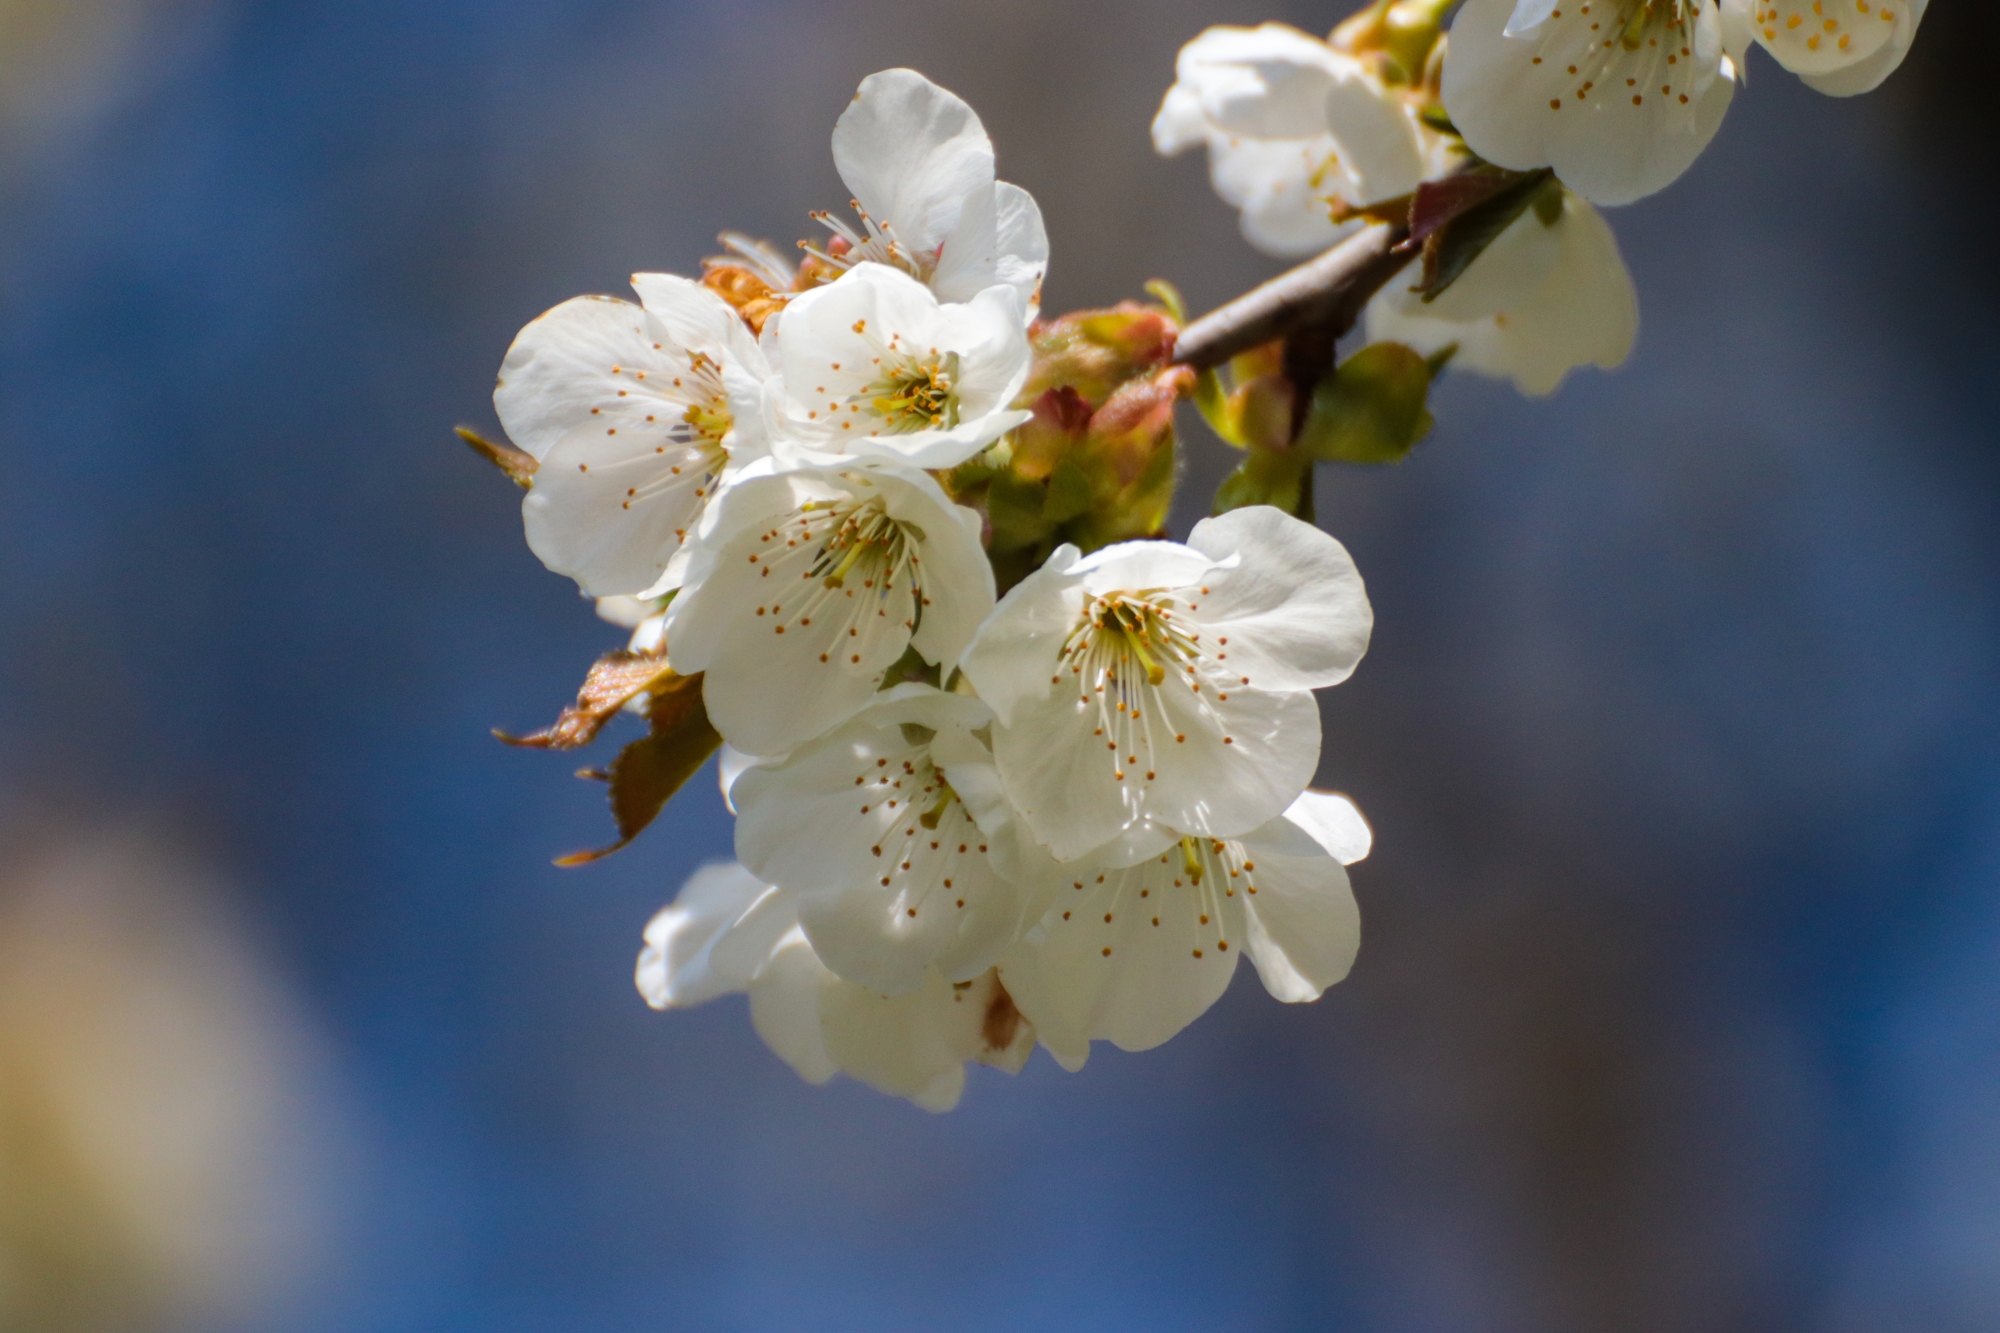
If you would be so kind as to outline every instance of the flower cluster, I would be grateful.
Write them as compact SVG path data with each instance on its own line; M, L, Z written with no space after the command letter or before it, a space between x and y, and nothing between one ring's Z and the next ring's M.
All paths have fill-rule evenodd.
M1317 691L1346 680L1367 648L1373 613L1348 552L1313 524L1316 465L1400 462L1429 431L1429 386L1448 363L1548 394L1576 367L1622 364L1637 336L1635 288L1600 207L1632 202L1683 173L1715 133L1755 44L1821 91L1844 96L1877 86L1908 52L1925 0L1374 0L1323 41L1282 25L1211 28L1186 46L1151 130L1160 153L1206 149L1214 186L1258 248L1309 262L1193 324L1168 285L1148 286L1156 301L1040 318L1048 243L1035 199L996 177L992 144L970 106L908 69L867 78L832 133L854 217L813 213L828 234L797 259L733 233L699 278L638 274L636 302L582 296L529 323L506 354L494 403L514 448L463 434L522 485L528 544L633 636L592 668L573 708L519 745L585 746L621 711L647 725L604 771L620 839L624 847L713 754L735 823L736 864L704 868L647 928L638 986L661 1009L744 991L764 1040L810 1082L840 1071L935 1110L957 1103L969 1060L1016 1071L1038 1043L1074 1070L1097 1039L1138 1051L1167 1040L1215 1003L1245 954L1278 1000L1311 1001L1347 973L1359 942L1346 866L1367 854L1371 834L1347 799L1308 788L1321 761ZM1242 460L1183 543L1165 535L1176 479L1174 408L1185 397ZM1357 323L1365 344L1341 360L1335 349Z
M1376 0L1323 41L1281 24L1210 28L1186 46L1152 129L1163 155L1205 146L1217 194L1240 211L1245 237L1279 258L1317 253L1374 220L1423 205L1426 186L1460 178L1455 204L1472 206L1458 260L1441 279L1431 264L1422 283L1388 282L1367 306L1367 335L1515 383L1525 394L1548 394L1577 366L1617 367L1630 354L1637 330L1637 299L1615 239L1596 207L1625 204L1662 189L1687 170L1716 134L1755 45L1824 94L1846 96L1873 90L1903 61L1928 0L1462 0Z
M739 864L705 868L649 926L637 980L647 1001L664 1009L744 990L765 1041L811 1082L841 1071L936 1110L956 1103L969 1059L1016 1070L1038 1041L1074 1069L1097 1038L1138 1050L1167 1040L1219 997L1244 954L1280 1000L1307 1001L1347 973L1359 937L1344 865L1366 853L1368 831L1345 798L1309 791L1321 750L1314 690L1345 680L1366 650L1372 615L1354 564L1333 537L1273 507L1244 507L1197 524L1185 544L1160 539L1155 461L1188 375L1166 368L1175 322L1167 310L1130 307L1068 322L1035 319L1048 247L1035 201L995 177L992 145L968 105L910 70L870 76L833 131L833 152L859 221L814 214L832 234L794 266L740 237L699 279L638 274L636 302L578 297L527 325L505 357L494 404L515 445L530 547L635 630L631 648L600 663L576 709L532 744L580 743L621 707L645 713L651 733L610 770L615 797L657 803L718 744ZM1009 515L1032 490L1035 524Z

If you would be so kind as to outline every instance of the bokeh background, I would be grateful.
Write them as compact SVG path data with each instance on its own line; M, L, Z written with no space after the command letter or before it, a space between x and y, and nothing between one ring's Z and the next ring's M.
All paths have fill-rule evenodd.
M1205 310L1275 269L1243 245L1195 160L1156 160L1146 130L1178 46L1207 23L1281 18L1323 32L1344 10L1287 0L738 0L5 0L0 35L0 1329L55 1330L1296 1330L1414 1333L1975 1333L2000 1326L2000 385L1988 68L2000 27L1991 5L1936 4L1907 67L1871 98L1822 100L1759 56L1715 147L1677 187L1612 216L1642 292L1643 334L1630 364L1535 402L1464 376L1442 387L1435 436L1403 467L1321 472L1320 513L1369 577L1379 627L1360 674L1326 697L1323 783L1354 794L1379 835L1356 877L1367 937L1354 977L1308 1008L1271 1002L1248 969L1202 1023L1144 1057L1100 1047L1084 1073L975 1071L962 1109L936 1118L847 1082L809 1089L758 1044L739 1000L656 1016L629 980L643 922L731 833L711 783L697 782L633 851L579 872L549 857L606 839L601 790L487 735L545 722L618 634L524 548L514 489L452 439L455 421L491 427L491 377L515 329L549 305L648 268L692 271L725 226L789 242L844 196L826 150L831 124L862 75L909 63L971 99L997 142L1002 173L1040 197L1055 245L1048 308L1109 303L1164 275ZM1227 460L1189 417L1184 524L1200 513Z

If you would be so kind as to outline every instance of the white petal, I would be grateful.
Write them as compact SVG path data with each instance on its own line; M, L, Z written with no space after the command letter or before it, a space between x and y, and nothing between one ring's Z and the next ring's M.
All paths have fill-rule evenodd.
M818 961L802 933L795 929L781 941L770 962L748 989L753 1026L767 1046L811 1085L828 1082L838 1068L828 1050L822 1023L822 1002L826 990L840 984Z
M1599 204L1627 203L1664 187L1687 169L1717 131L1734 91L1725 71L1720 15L1713 0L1698 0L1692 31L1662 18L1643 30L1638 47L1629 51L1601 16L1576 7L1562 7L1522 36L1506 36L1516 0L1466 0L1452 26L1443 83L1445 106L1470 147L1488 161L1520 171L1551 165L1568 186Z
M776 888L768 888L737 864L716 864L703 867L688 882L674 904L655 916L646 929L646 946L640 957L636 979L642 993L655 1008L684 1007L748 988L768 969L785 940L797 934L796 900Z
M1456 345L1451 367L1512 380L1521 392L1533 395L1552 393L1572 369L1588 364L1611 370L1624 362L1634 345L1638 324L1637 294L1607 221L1582 198L1568 194L1560 220L1548 227L1530 210L1505 231L1439 299L1427 305L1404 284L1393 283L1369 304L1367 329L1371 340L1402 342L1427 355Z
M1225 863L1240 856L1214 856L1204 843L1204 881L1193 883L1178 848L1139 866L1079 876L1020 947L1001 966L1001 979L1051 1051L1077 1052L1088 1039L1106 1039L1126 1050L1145 1050L1166 1041L1199 1016L1225 991L1246 941L1243 894L1233 891Z
M1081 558L1075 545L1064 544L1055 550L1041 568L1011 589L982 623L960 661L962 671L1004 725L1023 704L1046 699L1054 685L1052 667L1080 614L1086 597L1081 578L1072 573Z
M916 1100L926 1109L943 1112L955 1106L963 1086L963 1064L976 1045L983 1012L976 998L968 998L972 988L956 989L933 971L918 990L901 996L883 996L838 979L821 990L821 1023L830 1055L841 1070L883 1092Z
M1249 953L1269 994L1284 1003L1315 1001L1325 989L1346 977L1361 942L1359 916L1344 867L1332 856L1300 858L1259 854L1252 861L1255 893L1246 895Z
M1366 858L1372 846L1372 833L1365 819L1350 799L1340 794L1308 789L1286 811L1282 822L1304 833L1318 846L1344 864L1353 864ZM1253 846L1255 834L1244 838L1246 846ZM1299 856L1301 851L1281 851L1283 855Z
M1928 0L1905 0L1895 9L1894 32L1890 41L1879 48L1870 56L1834 71L1820 74L1802 73L1802 80L1809 86L1826 95L1840 97L1855 96L1874 90L1898 68L1907 54L1928 4Z
M969 195L958 225L944 243L929 284L944 302L969 302L987 288L1001 283L1014 289L1021 299L1023 319L1031 321L1038 310L1039 290L1046 272L1049 253L1048 241L1039 206L1025 189L998 181Z
M546 453L523 502L523 520L529 546L550 570L574 578L588 595L637 594L655 587L716 486L723 457L706 441L685 442L657 434L603 428L593 423L566 434Z
M1122 726L1127 715L1099 706L1098 688L1092 683L1017 706L1012 723L994 726L995 758L1008 795L1035 836L1061 861L1081 857L1117 837L1129 825L1145 819L1180 831L1226 837L1252 830L1285 809L1310 780L1318 760L1320 733L1317 709L1309 693L1268 694L1257 690L1220 691L1206 678L1199 693L1177 672L1160 685L1131 691L1137 723ZM1066 684L1080 679L1064 671Z
M1343 545L1319 529L1270 506L1248 506L1196 524L1188 545L1219 563L1236 554L1237 564L1202 575L1205 586L1184 590L1195 603L1190 615L1217 636L1219 660L1247 686L1274 691L1322 688L1346 680L1365 653L1372 629L1372 612L1358 571Z
M589 425L627 435L664 436L683 419L689 400L672 383L687 370L687 359L641 307L609 297L585 296L562 303L523 328L504 359L494 397L496 411L512 442L540 460L569 432Z
M1860 12L1851 0L1757 0L1752 18L1754 38L1786 69L1802 76L1827 77L1863 64L1894 44L1899 26L1898 18L1908 10L1903 0L1892 0Z
M965 198L994 181L994 158L990 140L969 104L910 69L892 69L869 76L837 123L832 140L834 160L843 180L867 214L890 224L899 242L914 251L928 256L956 226Z

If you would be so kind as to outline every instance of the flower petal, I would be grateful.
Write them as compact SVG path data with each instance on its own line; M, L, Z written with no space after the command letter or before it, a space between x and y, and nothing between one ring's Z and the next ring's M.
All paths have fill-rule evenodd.
M1268 505L1242 507L1196 524L1188 545L1220 564L1234 554L1235 564L1203 574L1204 586L1183 590L1193 604L1189 615L1216 636L1219 661L1243 686L1272 691L1315 689L1345 681L1365 653L1372 630L1372 613L1359 572L1342 544L1319 529Z
M664 436L682 420L689 403L676 391L674 381L687 371L687 358L641 307L609 297L585 295L562 303L523 328L505 356L494 396L495 409L512 442L540 460L566 435L587 425L628 434Z
M821 1011L823 996L838 980L820 964L803 934L795 928L780 940L768 965L748 987L752 1025L768 1047L810 1084L824 1084L838 1071L824 1036Z
M1310 1002L1348 974L1361 942L1359 916L1344 867L1333 856L1294 858L1257 852L1254 857L1255 894L1246 895L1249 953L1269 994L1284 1003Z
M989 710L975 699L908 683L886 693L854 719L780 763L751 767L732 789L741 812L736 832L739 856L762 877L800 896L800 919L822 961L839 975L884 994L900 994L916 988L933 965L950 981L969 979L990 967L1019 931L1024 893L997 873L988 855L988 840L946 782L930 752L933 734L964 734L991 719Z
M673 903L656 914L644 929L645 946L638 963L635 983L649 1005L655 1008L686 1007L746 989L775 942L775 934L765 941L764 958L757 958L755 948L730 950L718 969L712 956L716 946L771 889L740 865L732 862L705 864L690 877Z
M930 255L956 227L966 197L995 180L992 143L969 104L910 69L890 69L865 78L833 131L832 148L837 170L861 207L878 221L890 224L899 243L918 254Z
M1456 345L1451 367L1511 380L1524 395L1553 393L1571 369L1592 364L1607 370L1622 364L1634 346L1638 325L1637 294L1608 223L1597 210L1577 195L1565 195L1563 214L1554 225L1544 225L1531 209L1522 215L1435 301L1427 305L1403 284L1391 284L1368 305L1367 326L1370 340L1400 341L1427 355Z
M712 444L633 432L621 434L592 424L566 434L546 454L522 505L528 545L550 570L574 578L587 595L637 594L655 588L716 485L722 455Z
M933 970L915 992L886 997L837 979L822 989L820 1018L829 1053L843 1071L883 1092L912 1099L925 1109L940 1112L954 1108L964 1087L963 1064L977 1046L984 1011L969 987L955 988Z
M1243 894L1226 891L1228 853L1218 856L1203 844L1204 879L1194 883L1178 848L1134 867L1078 875L1035 929L1001 966L1001 979L1051 1051L1077 1053L1089 1039L1104 1039L1133 1052L1164 1043L1200 1015L1226 990L1246 938Z

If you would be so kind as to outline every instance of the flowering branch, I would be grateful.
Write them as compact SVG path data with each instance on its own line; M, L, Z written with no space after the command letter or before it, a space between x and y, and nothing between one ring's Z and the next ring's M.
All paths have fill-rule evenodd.
M1398 247L1410 236L1407 224L1383 221L1367 227L1316 258L1270 280L1187 325L1176 343L1173 362L1199 370L1214 369L1241 353L1309 330L1337 338L1353 327L1367 303L1412 257Z
M580 296L524 327L504 360L494 402L512 446L460 434L521 487L528 545L633 633L629 649L601 658L555 725L510 743L564 751L588 745L619 712L642 713L648 729L602 771L620 840L560 862L581 865L627 845L715 752L741 865L701 870L647 929L637 980L649 1004L669 1009L744 990L759 1034L809 1082L844 1072L935 1111L957 1102L969 1061L1016 1071L1037 1043L1074 1071L1097 1040L1140 1051L1168 1039L1216 1001L1246 957L1276 1000L1310 1002L1347 973L1360 938L1346 867L1368 854L1372 835L1351 802L1307 788L1321 761L1316 691L1345 681L1366 652L1374 615L1351 556L1313 521L1316 465L1397 463L1430 431L1429 389L1446 364L1545 395L1577 367L1622 363L1637 332L1637 296L1599 204L1627 203L1678 176L1713 135L1753 42L1823 91L1846 96L1880 83L1908 47L1926 0L1890 0L1829 16L1815 0L1375 0L1323 41L1282 25L1209 29L1184 49L1151 131L1162 154L1201 148L1251 244L1302 264L1188 324L1178 294L1042 318L1048 237L1033 197L996 177L993 145L969 105L909 69L871 75L835 124L831 146L857 220L812 214L833 236L799 260L735 234L699 278L636 274L637 303ZM1166 534L1178 479L1175 407L1187 397L1240 460L1183 544Z

